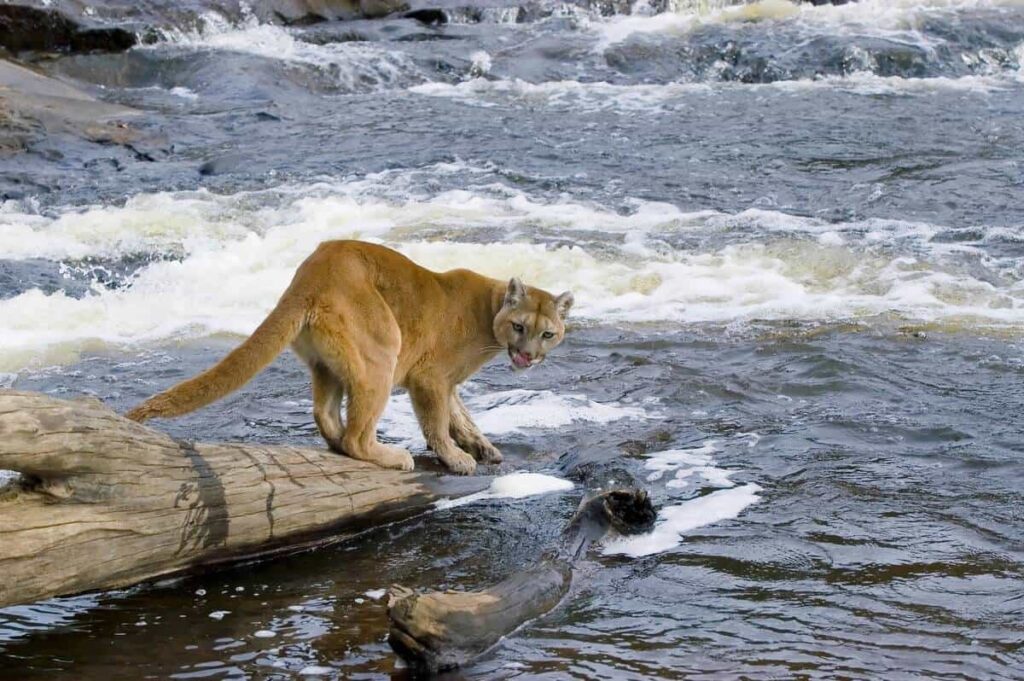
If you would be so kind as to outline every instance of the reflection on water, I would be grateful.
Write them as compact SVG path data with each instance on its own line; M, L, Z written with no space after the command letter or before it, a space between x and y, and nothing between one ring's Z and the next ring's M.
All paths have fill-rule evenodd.
M55 57L39 67L144 112L135 150L54 137L0 168L0 385L69 396L92 393L119 410L211 364L266 315L301 260L324 238L362 238L389 244L431 268L467 267L577 294L568 340L541 368L519 375L496 363L466 386L466 401L507 457L499 472L542 472L571 480L574 488L532 498L482 498L366 534L344 545L227 571L0 610L0 679L279 678L403 678L387 645L383 590L391 584L464 589L488 586L550 548L584 489L640 480L661 510L657 530L640 539L613 539L584 559L571 597L465 671L466 678L1018 678L1024 665L1024 474L1022 446L1024 159L1024 5L1014 0L860 2L831 7L775 0L677 3L676 11L657 14L657 2L622 12L500 0L487 9L452 8L445 27L398 19L281 28L244 14L166 14L159 41L124 54ZM318 445L305 369L287 353L243 390L198 413L159 425L178 437ZM381 425L382 437L424 451L407 399L396 395Z

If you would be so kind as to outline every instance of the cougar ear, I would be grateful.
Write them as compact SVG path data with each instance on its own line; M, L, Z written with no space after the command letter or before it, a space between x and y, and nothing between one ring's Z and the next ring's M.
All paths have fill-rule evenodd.
M513 277L509 281L504 300L504 305L508 307L516 307L526 298L526 290L521 281L517 278Z
M560 318L564 320L574 303L574 296L569 290L559 295L555 300L555 304L556 310Z

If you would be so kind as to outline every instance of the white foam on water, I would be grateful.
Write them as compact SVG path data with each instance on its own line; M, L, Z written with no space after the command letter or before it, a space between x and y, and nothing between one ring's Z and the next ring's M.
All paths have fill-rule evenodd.
M1020 80L1020 73L1010 72L998 75L974 75L954 77L933 77L907 78L896 76L880 76L870 72L857 72L844 76L829 76L813 79L780 80L769 84L751 86L757 88L770 88L784 91L799 92L825 89L843 91L867 96L884 95L902 95L906 96L947 94L953 92L980 94L987 94L1007 89L1011 84Z
M753 483L737 486L730 477L739 471L719 467L712 455L720 450L718 441L709 440L696 447L672 449L648 454L643 467L648 470L647 483L656 483L671 476L665 483L665 490L671 495L696 487L715 487L721 489L660 508L654 529L646 534L631 536L617 536L605 541L603 553L639 557L667 551L681 544L685 532L720 521L735 518L746 508L757 501L761 487ZM739 439L755 442L748 434L740 434Z
M721 490L661 509L654 529L646 534L634 536L620 536L606 542L602 551L607 555L625 555L633 557L640 557L664 552L681 545L683 533L714 523L738 517L743 510L758 501L761 489L758 485L751 483L742 486Z
M440 509L449 509L484 500L505 499L517 499L573 489L574 485L571 481L553 476L537 473L517 472L495 478L487 490L455 499L446 499L435 502L435 508Z
M527 228L538 225L553 229L615 231L619 232L697 226L701 218L715 213L707 211L688 213L668 203L633 201L628 214L563 198L556 201L540 201L509 187L488 185L427 195L421 189L424 177L459 172L487 172L470 166L440 164L421 171L379 173L355 180L223 195L204 190L142 194L129 198L123 206L97 206L68 209L55 217L44 217L18 202L7 201L0 208L0 251L6 259L46 258L55 260L94 257L114 258L140 253L190 254L253 237L279 236L275 232L286 232L290 241L277 241L267 245L304 247L329 238L366 238L405 234L432 229L470 230L486 227Z
M686 449L675 449L649 454L645 462L645 468L652 471L647 478L648 483L662 479L666 473L685 470L693 470L699 467L709 466L713 461L711 454L718 451L715 441L711 440L706 442L701 447Z
M974 75L955 77L933 77L907 78L896 76L880 76L870 72L859 72L844 76L829 76L813 79L780 80L769 84L752 86L756 88L770 88L778 90L794 92L814 91L823 89L843 91L866 96L886 95L908 96L948 94L958 92L984 95L1006 89L1019 78L1016 74L994 75Z
M357 41L316 44L297 39L293 29L271 24L262 24L252 15L235 24L216 12L203 13L201 28L193 31L169 30L164 33L165 40L139 49L165 49L169 46L177 46L200 50L212 50L242 53L269 59L314 67L336 78L339 86L351 92L393 85L404 85L425 79L413 60L401 51L387 50L364 41Z
M254 632L253 636L257 638L273 638L277 636L277 632L270 630L259 630Z
M798 93L828 90L868 96L888 95L901 96L926 96L956 92L984 95L1006 89L1022 79L1020 72L1008 72L994 75L906 78L898 76L879 76L867 70L846 75L776 81L762 84L751 84L728 82L704 82L620 85L603 82L551 81L532 83L520 80L490 80L477 78L454 84L434 82L413 86L408 91L420 95L450 99L478 107L512 106L566 109L577 113L618 112L626 114L641 113L660 115L666 112L687 107L695 96L708 95L740 89L751 89Z
M538 391L517 389L464 396L464 400L476 423L484 433L493 436L524 432L531 429L552 429L583 422L602 424L624 419L648 419L653 415L642 406L595 402L580 394L563 394L545 390ZM424 444L419 425L407 393L393 395L380 421L379 430L390 439L397 439L405 446L420 449Z
M169 92L174 95L185 99L196 100L199 98L199 94L184 86L177 86L170 88Z
M651 454L645 463L645 468L652 471L647 477L647 482L654 482L662 479L669 473L673 474L673 478L666 482L666 488L683 489L691 486L696 478L706 485L721 487L731 487L735 484L729 478L734 472L715 466L711 455L718 450L715 441L708 441L701 447L690 449L677 449Z
M574 486L572 482L552 476L534 473L514 473L496 478L492 483L489 490L490 498L507 498L516 499L559 491L571 490Z
M192 192L142 194L129 198L123 206L95 206L84 209L70 209L54 218L44 217L29 211L21 211L15 202L8 202L0 213L0 251L6 259L44 258L54 260L100 257L115 258L141 252L187 253L215 246L220 242L240 240L251 234L265 231L275 216L258 210L244 214L235 210L235 205L248 199L245 193L229 197L219 196L204 190Z
M457 173L472 179L488 171L459 164L446 164L410 171L392 171L351 180L224 195L203 191L149 194L132 197L123 205L68 209L55 215L40 215L30 203L9 201L0 206L0 250L8 260L43 258L67 263L69 276L82 258L150 262L138 268L129 285L113 289L98 283L82 298L34 289L0 301L0 373L66 363L86 351L156 344L222 334L249 335L279 299L298 266L324 239L359 238L393 246L424 266L439 271L465 266L500 280L515 276L556 293L571 288L576 297L573 320L608 324L733 322L756 319L843 321L886 315L908 320L974 327L1024 328L1024 287L1018 275L1020 259L992 259L979 246L991 239L1005 239L1006 229L982 230L977 244L939 238L948 228L899 220L868 220L837 224L760 209L731 215L710 211L688 212L667 203L628 201L617 210L561 196L542 199L503 185L483 183L434 194L424 190L432 178ZM672 240L691 234L723 235L739 243L712 248L672 247ZM541 235L557 236L569 233L574 246L531 242ZM499 433L503 423L496 421L487 426Z
M219 610L211 612L208 616L212 619L217 620L222 620L226 615L230 614L230 611Z
M634 34L657 33L675 35L688 33L707 23L722 23L789 18L800 11L799 6L786 0L763 0L745 5L735 5L731 3L702 3L695 7L691 4L683 4L678 11L670 11L649 16L637 15L616 15L604 21L595 21L591 25L599 37L598 48L602 50L626 40Z
M302 676L324 676L334 674L338 671L334 668L325 666L311 665L305 667L297 673Z
M623 112L660 112L668 102L676 101L684 104L686 97L695 93L713 92L713 85L698 83L688 83L617 85L604 82L581 82L568 80L533 83L521 80L491 80L477 78L455 84L432 82L410 87L409 91L416 94L453 99L467 103L487 107L508 103L530 107L541 105L549 107L571 109L575 112L597 112L611 110Z
M615 16L603 21L593 21L591 26L598 36L598 49L602 50L628 39L633 35L648 33L678 35L688 33L706 24L723 24L768 21L800 21L812 25L828 25L832 30L872 34L919 38L915 28L929 18L939 14L965 10L1005 7L1024 5L1024 0L861 0L843 5L815 5L787 0L762 0L745 4L719 3L683 3L678 11L666 12L652 16Z
M385 596L388 590L384 589L374 589L366 591L364 595L373 600L379 600Z
M471 61L470 74L475 77L483 76L489 73L492 67L492 58L490 54L481 50L471 54L470 59Z

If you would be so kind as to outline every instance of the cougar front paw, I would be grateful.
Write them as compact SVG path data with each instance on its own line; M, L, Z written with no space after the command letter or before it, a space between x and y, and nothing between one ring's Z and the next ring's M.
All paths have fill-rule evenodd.
M438 454L439 458L452 473L460 475L472 475L476 469L476 462L472 456L460 450L455 450L442 454Z
M489 442L479 443L475 448L476 460L483 464L500 464L503 460L503 456L499 449Z

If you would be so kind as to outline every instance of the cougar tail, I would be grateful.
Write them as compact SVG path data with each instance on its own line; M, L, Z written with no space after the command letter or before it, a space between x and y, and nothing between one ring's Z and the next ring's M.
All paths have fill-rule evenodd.
M209 404L240 388L266 366L294 340L305 321L304 307L286 296L261 324L252 335L217 364L204 372L146 400L126 413L127 418L140 422L156 417L174 417L193 411Z

